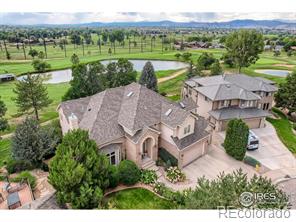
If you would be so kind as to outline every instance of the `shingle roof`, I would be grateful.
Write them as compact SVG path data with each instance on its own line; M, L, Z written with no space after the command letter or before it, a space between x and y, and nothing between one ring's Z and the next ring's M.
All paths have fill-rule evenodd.
M208 134L209 136L209 132L206 131L207 125L208 127L208 122L202 117L198 117L198 118L195 122L195 126L194 133L185 137L181 139L179 139L176 137L172 137L173 140L179 150L181 150L187 147L203 138L205 138Z
M241 74L226 74L224 75L213 76L207 77L194 77L189 80L186 81L186 85L187 84L191 86L195 84L192 83L195 82L197 87L198 86L208 86L224 84L234 84L248 91L258 91L273 92L277 91L277 87L274 86L274 82L271 81L263 78L255 77L251 77L247 75Z
M84 129L89 131L90 138L95 140L98 144L102 144L123 137L125 134L123 127L132 132L136 133L137 131L161 122L166 124L173 128L182 123L189 114L190 116L190 112L181 108L179 104L167 100L157 93L143 86L136 83L128 84L130 85L109 89L95 95L81 99L62 102L60 106L67 118L73 113L77 116L80 128ZM170 115L166 115L166 112L171 109Z
M261 99L260 96L259 96L254 93L250 91L248 91L234 84L220 84L218 85L212 85L200 87L195 87L195 91L196 90L202 94L214 101L225 100L235 99L248 100L257 100Z
M250 118L263 117L269 116L272 115L268 112L258 108L247 108L231 107L227 107L229 108L224 108L210 111L209 114L213 117L218 120L225 120L237 118L246 119Z

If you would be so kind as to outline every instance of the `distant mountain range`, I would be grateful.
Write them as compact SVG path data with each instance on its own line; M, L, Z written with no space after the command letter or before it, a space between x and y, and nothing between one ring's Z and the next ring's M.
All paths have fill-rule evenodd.
M41 25L34 25L37 26L47 26L45 27L54 26L80 27L163 27L172 28L176 27L181 28L257 28L290 29L296 29L296 21L290 21L268 20L255 20L248 19L244 20L236 20L225 22L184 22L162 21L154 21L126 22L113 22L107 23L97 22L78 24L73 24L53 25L49 24Z

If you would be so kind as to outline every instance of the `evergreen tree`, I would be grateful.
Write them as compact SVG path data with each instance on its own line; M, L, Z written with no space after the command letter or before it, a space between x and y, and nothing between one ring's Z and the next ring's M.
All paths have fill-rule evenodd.
M6 114L7 108L5 104L1 99L1 95L0 97L0 131L3 131L9 127L7 119L4 118L5 114Z
M155 74L154 68L151 62L149 61L148 61L143 68L139 81L140 84L145 86L149 89L153 90L157 92L157 78Z
M16 93L17 97L13 99L15 102L19 112L24 113L22 112L27 112L33 110L35 114L36 119L39 120L39 110L43 108L48 106L52 101L48 96L47 89L43 84L43 79L40 75L36 75L28 74L24 79L19 81L15 84L15 88L12 92Z
M70 132L65 135L62 142L58 147L55 156L50 164L49 182L53 185L57 192L58 201L63 204L68 203L75 209L90 209L100 207L100 203L103 197L103 192L109 185L109 162L105 155L98 154L98 149L95 141L89 139L88 132L79 129Z
M59 137L55 133L54 128L41 128L38 123L38 121L32 118L26 118L22 124L18 125L12 138L12 155L14 159L27 161L36 166L40 165L43 159L47 156L53 153L59 141Z
M279 107L287 108L289 111L289 113L296 112L296 69L295 71L288 75L285 82L280 84L278 91L275 95L276 106Z
M275 199L259 199L254 198L253 203L250 199L250 207L257 209L283 209L288 207L288 196L269 179L255 175L249 179L246 173L245 173L240 169L229 174L221 173L217 179L211 180L207 179L204 177L199 178L195 189L188 190L184 199L184 209L216 209L220 207L230 207L235 209L246 208L245 202L240 201L242 197L242 192L252 192L254 195L258 193L267 193L275 195Z
M243 120L239 119L234 119L230 120L227 126L226 135L224 142L224 147L227 153L234 158L238 160L243 160L243 159L245 155L248 142L249 130L248 126L246 124Z
M91 63L87 65L85 64L79 64L77 65L72 67L72 74L73 78L70 82L71 86L63 97L63 100L75 99L83 97L90 96L102 91L105 87L102 80L104 76L103 74L105 69L103 65L98 61L98 62Z

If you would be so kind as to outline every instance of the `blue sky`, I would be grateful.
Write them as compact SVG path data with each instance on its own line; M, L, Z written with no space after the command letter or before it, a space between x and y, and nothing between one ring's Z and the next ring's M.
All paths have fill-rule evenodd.
M36 13L38 12L30 13L26 13L0 13L0 24L18 24L22 25L31 24L72 24L94 22L119 22L142 21L152 21L169 20L179 22L187 22L191 21L204 22L216 22L227 21L237 19L252 19L261 20L265 19L270 20L270 19L287 20L296 20L296 12L288 13L219 13L210 12L194 13L192 12L172 13L132 12L93 12L85 13L87 12L73 13L49 12Z

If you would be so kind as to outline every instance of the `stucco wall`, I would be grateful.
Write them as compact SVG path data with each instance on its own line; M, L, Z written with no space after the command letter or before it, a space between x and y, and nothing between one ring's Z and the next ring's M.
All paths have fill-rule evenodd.
M205 96L201 94L198 94L198 101L197 106L198 104L197 110L197 114L198 114L206 118L206 120L209 116L208 112L212 110L213 105L212 101L208 100L208 101L205 100Z
M188 116L185 120L181 125L177 127L177 137L180 139L193 133L194 133L195 118L192 116ZM186 134L184 134L184 128L189 126L190 124L190 131Z
M65 115L64 114L62 108L59 108L58 110L60 123L62 130L63 135L65 135L70 129L70 127Z

